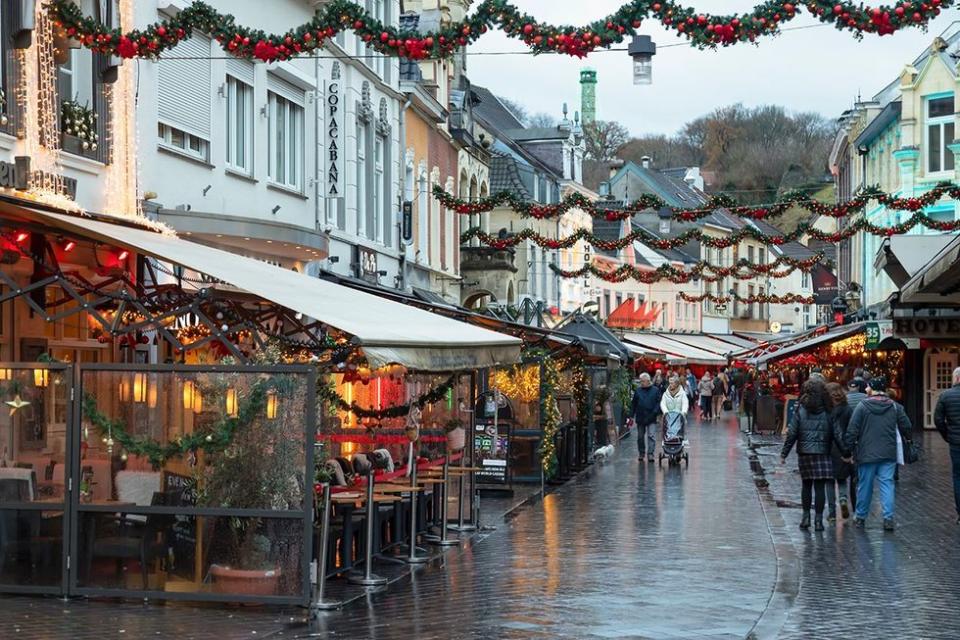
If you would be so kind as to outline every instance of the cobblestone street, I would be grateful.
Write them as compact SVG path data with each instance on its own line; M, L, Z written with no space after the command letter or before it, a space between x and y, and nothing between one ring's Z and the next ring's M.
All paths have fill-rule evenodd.
M518 509L503 521L488 510L485 521L498 520L496 531L473 537L469 544L383 590L308 624L301 611L103 602L7 597L0 599L0 636L32 639L141 638L417 638L789 638L956 638L960 633L960 615L947 606L948 594L960 591L959 529L953 519L945 446L928 435L924 461L904 471L899 488L899 530L885 535L874 519L862 533L845 521L817 536L797 530L799 480L792 460L784 468L775 464L775 439L761 440L758 449L770 488L756 492L744 438L731 423L694 425L688 430L692 446L690 468L667 468L636 461L634 437L623 442L615 460L597 466L546 497Z

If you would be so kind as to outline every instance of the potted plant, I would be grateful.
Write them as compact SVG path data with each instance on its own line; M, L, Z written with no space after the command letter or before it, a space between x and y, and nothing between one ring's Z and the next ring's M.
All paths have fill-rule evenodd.
M459 451L465 449L465 435L466 433L463 422L459 419L455 418L448 421L445 425L445 429L449 451Z
M250 391L250 397L243 400L232 439L223 451L212 455L204 472L197 504L211 507L237 509L281 510L298 507L302 502L307 480L293 470L303 468L303 441L290 432L297 428L295 418L279 419L269 427L262 426L266 388L260 383ZM283 564L280 549L275 549L271 541L283 536L278 527L287 526L285 521L260 518L221 517L213 525L210 556L214 590L220 593L267 596L276 594Z

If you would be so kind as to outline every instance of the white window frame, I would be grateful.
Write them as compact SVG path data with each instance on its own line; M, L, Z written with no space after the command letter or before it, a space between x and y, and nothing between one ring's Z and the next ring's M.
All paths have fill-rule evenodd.
M184 156L204 162L209 162L209 141L161 121L158 125L158 146Z
M269 134L268 139L268 178L271 184L303 193L304 171L304 127L305 117L303 105L292 101L272 91L268 91ZM283 133L282 149L278 148L278 137ZM277 166L282 161L282 167Z
M950 140L946 140L946 126L955 124L955 115L951 114L933 118L929 117L929 111L931 102L949 98L947 96L931 96L924 99L924 164L927 175L943 175L953 173L955 167L945 168L948 158L952 164L954 160L953 153L948 147L956 136L956 129ZM931 149L930 136L930 130L934 127L938 127L940 139L939 168L935 170L930 167L930 153ZM954 112L957 106L954 102Z
M366 197L366 176L367 172L366 159L366 145L367 137L369 133L367 125L358 122L357 128L356 173L356 204L357 236L368 237L366 226L366 213L365 209Z
M383 202L387 189L384 183L385 175L385 153L386 141L384 137L378 135L375 137L374 146L374 185L373 198L374 216L373 218L374 230L372 237L381 243L383 240L383 229L382 220Z
M254 88L251 84L229 74L226 77L226 115L225 119L226 127L226 166L232 170L249 175L253 175L253 142L255 138L254 121Z
M429 234L429 227L430 223L429 214L429 205L430 197L428 176L425 170L420 172L418 180L418 218L419 222L418 229L418 247L421 259L429 263L430 259Z

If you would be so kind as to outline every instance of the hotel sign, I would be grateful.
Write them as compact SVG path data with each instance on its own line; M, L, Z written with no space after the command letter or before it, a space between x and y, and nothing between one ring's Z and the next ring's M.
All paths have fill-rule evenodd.
M344 197L344 161L342 132L343 114L341 107L341 86L339 64L334 64L331 80L327 84L324 99L326 142L326 171L324 181L324 197L332 199L339 199Z
M0 161L0 187L26 191L42 186L47 181L57 185L61 194L72 200L76 200L77 186L76 179L64 176L31 170L31 158L27 156L17 156L14 163Z
M897 317L893 318L894 328L894 334L899 338L956 339L960 334L960 317L953 316L951 317Z

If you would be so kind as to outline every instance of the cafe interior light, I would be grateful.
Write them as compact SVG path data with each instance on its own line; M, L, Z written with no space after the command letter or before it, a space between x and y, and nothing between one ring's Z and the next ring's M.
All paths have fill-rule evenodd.
M73 251L77 245L76 241L69 239L60 238L59 242L60 246L64 253L68 253Z
M41 388L46 388L49 383L49 371L46 369L34 369L34 386Z
M126 261L129 256L129 251L125 250L121 250L117 255L118 262L122 262Z
M196 414L202 413L203 405L202 393L198 386L192 381L184 381L183 394L183 406L185 410L191 410Z
M21 231L16 234L15 238L17 243L22 243L26 241L29 237L29 233L25 231Z
M226 402L226 413L228 417L235 418L238 416L238 393L236 389L231 387L226 390L226 394L225 398Z
M148 383L146 373L135 373L133 379L133 402L142 404L146 403L148 394Z
M271 390L267 393L266 400L266 416L268 420L273 420L277 418L279 401L276 390Z
M0 368L0 381L7 381L12 379L12 369L4 369Z
M126 379L122 379L119 385L118 391L118 395L120 402L130 402L131 391L130 386L130 382Z

